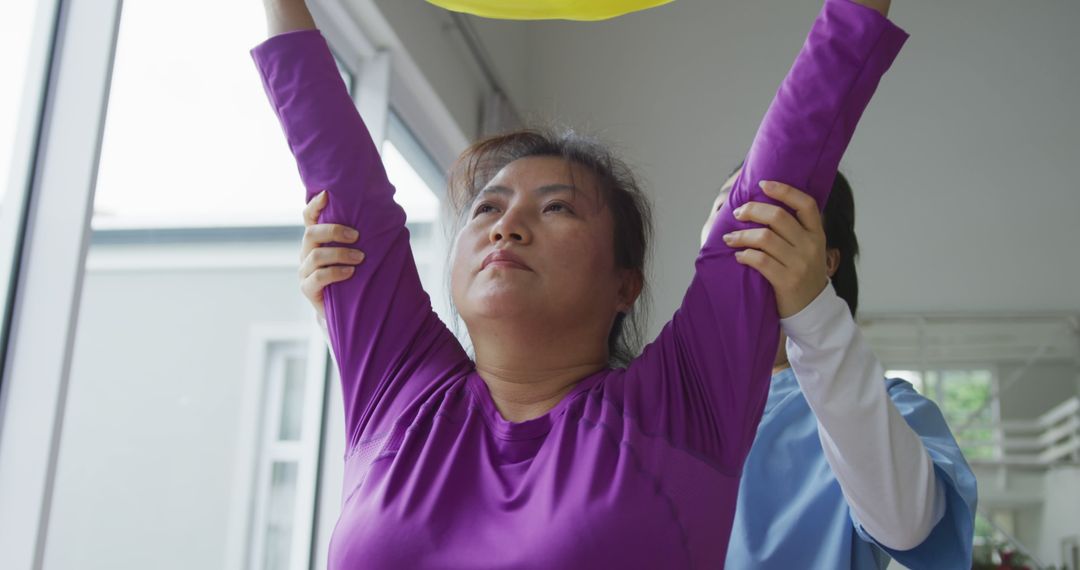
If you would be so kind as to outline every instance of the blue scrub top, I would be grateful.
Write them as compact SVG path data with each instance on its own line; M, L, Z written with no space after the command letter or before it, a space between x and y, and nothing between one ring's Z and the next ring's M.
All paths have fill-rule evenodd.
M934 463L938 478L945 485L947 506L943 517L923 543L909 551L895 551L879 545L854 518L823 452L814 415L800 389L791 368L773 376L764 413L744 468L726 563L728 569L884 569L891 557L911 569L971 569L973 532L977 496L976 481L937 405L917 393L909 382L886 378L887 393L906 421L920 437Z

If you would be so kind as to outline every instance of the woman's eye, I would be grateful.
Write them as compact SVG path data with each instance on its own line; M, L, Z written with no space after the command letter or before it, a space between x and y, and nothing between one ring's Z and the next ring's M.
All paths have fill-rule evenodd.
M495 210L493 206L489 204L481 204L474 210L474 217L481 214L488 213Z
M549 211L560 212L572 212L569 207L565 204L557 202L552 203L547 205L544 209L545 212Z

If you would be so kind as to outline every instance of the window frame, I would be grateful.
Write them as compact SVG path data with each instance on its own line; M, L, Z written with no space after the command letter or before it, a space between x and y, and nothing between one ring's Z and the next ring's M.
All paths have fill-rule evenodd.
M0 380L0 508L0 547L6 569L35 570L43 567L82 288L91 236L91 217L123 0L46 0L40 3L33 56L42 69L37 98L29 98L23 109L33 128L20 132L17 148L22 154L25 174L10 197L19 218L15 224L4 224L0 240L0 263L9 252L16 271L6 289L4 350ZM377 144L385 139L389 109L392 104L442 169L447 169L469 140L374 3L364 2L347 10L340 0L308 0L314 16L345 67L353 76L354 96ZM340 508L344 442L342 400L334 366L326 366L329 389L324 396L315 484L310 566L325 567L328 541ZM321 361L333 356L320 344Z
M0 338L0 392L4 384L4 366L14 304L15 285L19 275L20 257L27 220L30 190L43 121L44 96L48 89L49 69L53 66L52 57L58 26L59 0L40 0L34 13L22 92L19 99L19 117L13 141L10 168L7 179L0 180L6 187L2 200L5 205L0 220Z
M240 440L247 442L235 463L226 564L227 568L258 569L264 545L260 533L264 526L268 505L269 476L274 462L280 458L274 450L281 447L273 430L282 399L275 391L281 362L275 359L283 349L293 354L303 353L305 361L305 384L300 439L283 445L291 449L289 455L299 463L293 508L293 532L289 568L295 570L308 569L315 538L314 525L318 495L328 371L327 349L318 327L309 322L301 323L266 323L254 325L250 329L243 402L239 417L241 427Z
M41 109L32 170L29 175L25 224L22 228L18 271L3 369L4 381L0 404L0 505L0 552L4 553L5 568L20 570L43 567L45 547L81 292L95 181L120 16L120 0L63 0L58 8L56 30L49 57L48 84Z

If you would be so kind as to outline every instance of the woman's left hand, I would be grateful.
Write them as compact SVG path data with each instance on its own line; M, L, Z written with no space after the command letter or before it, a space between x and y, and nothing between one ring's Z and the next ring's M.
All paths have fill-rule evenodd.
M772 285L776 294L779 317L785 318L796 314L812 302L829 283L826 250L826 239L821 215L814 198L795 188L778 182L763 182L761 186L766 195L792 208L795 212L794 216L781 207L761 202L748 202L735 210L735 216L739 221L760 223L766 227L732 232L723 236L725 243L732 248L747 248L735 253L736 260L759 271Z

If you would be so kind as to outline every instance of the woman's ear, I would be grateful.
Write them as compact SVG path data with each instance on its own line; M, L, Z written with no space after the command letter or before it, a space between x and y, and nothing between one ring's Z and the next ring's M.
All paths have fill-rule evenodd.
M827 250L826 257L827 274L831 279L837 271L841 262L841 254L839 249L832 248Z
M643 276L640 270L634 269L622 270L622 281L618 293L618 300L617 311L624 313L629 313L640 294L643 287Z

